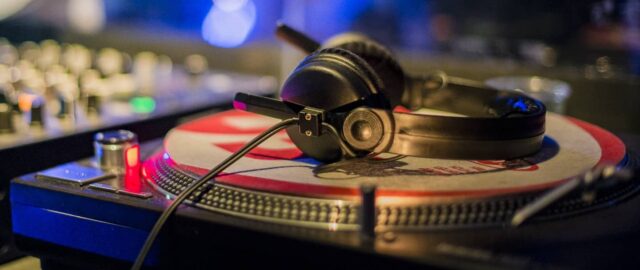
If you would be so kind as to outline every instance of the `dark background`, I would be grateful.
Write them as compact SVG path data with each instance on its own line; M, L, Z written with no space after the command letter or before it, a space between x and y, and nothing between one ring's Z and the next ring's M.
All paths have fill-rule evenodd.
M439 68L451 74L479 79L508 75L536 75L567 81L574 91L567 104L567 114L595 123L618 133L640 134L640 38L640 0L613 1L575 1L563 0L525 1L483 0L479 1L441 0L424 1L414 0L393 1L389 0L324 1L266 0L192 0L188 1L150 0L127 1L123 0L2 0L5 6L15 2L28 2L24 8L9 15L0 13L0 35L17 44L26 40L38 41L49 38L64 42L78 42L92 48L114 47L132 53L147 50L164 53L178 60L191 53L200 53L206 56L212 68L275 75L283 79L303 55L276 40L273 31L276 21L281 20L322 40L344 31L360 31L393 48L406 69L416 74ZM3 7L4 13L9 13L9 8Z

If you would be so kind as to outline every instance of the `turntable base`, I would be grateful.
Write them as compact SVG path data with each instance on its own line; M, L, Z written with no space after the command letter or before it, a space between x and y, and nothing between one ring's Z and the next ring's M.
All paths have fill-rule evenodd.
M247 218L334 230L352 230L357 228L359 202L358 187L364 183L377 185L378 227L398 229L425 229L495 225L504 224L520 208L538 196L541 191L554 187L594 166L604 164L625 164L625 145L614 135L598 127L576 119L549 113L547 121L547 130L542 150L534 155L513 160L454 160L382 155L372 159L348 160L331 164L320 164L303 156L288 139L284 132L273 137L219 176L215 186L206 186L189 198L198 206L206 209ZM240 111L227 111L190 122L174 128L164 140L164 148L144 163L143 174L152 186L169 197L174 196L256 135L274 123L272 119ZM568 197L537 218L559 217L598 208L636 192L637 184L617 186L599 195L596 202L585 203L578 194Z
M596 200L588 203L581 199L581 192L571 193L519 227L510 227L508 222L516 209L537 198L539 194L598 164L613 163L625 168L637 168L637 156L626 152L624 144L615 136L600 128L581 121L549 114L545 149L536 156L506 161L471 161L426 159L386 156L357 163L320 164L299 155L282 134L274 138L229 169L214 186L205 186L172 216L149 256L147 264L161 269L192 268L224 264L244 268L263 267L266 261L277 268L303 267L310 269L345 268L422 268L426 267L531 269L536 268L627 268L640 264L640 257L634 255L640 236L640 202L638 178L598 190ZM176 127L161 143L141 145L145 179L118 177L95 183L129 191L149 193L149 197L131 196L126 193L40 178L30 174L13 180L11 194L14 231L20 249L44 259L49 264L98 269L129 268L155 221L176 194L216 161L206 161L207 155L219 160L271 123L261 117L229 110ZM375 183L379 186L376 237L367 241L357 229L360 200L355 191L360 183ZM90 167L91 159L63 165ZM185 159L184 153L191 153L201 158ZM400 184L403 180L412 186L406 188ZM479 176L485 181L474 181Z

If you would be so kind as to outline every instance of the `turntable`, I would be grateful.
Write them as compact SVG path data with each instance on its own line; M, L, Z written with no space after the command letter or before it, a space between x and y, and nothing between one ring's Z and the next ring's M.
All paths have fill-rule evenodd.
M547 113L546 131L541 150L535 154L512 160L459 160L412 157L388 154L324 164L302 155L283 131L272 137L217 177L215 185L206 185L195 192L170 220L146 261L148 267L204 267L218 264L242 267L259 267L267 264L282 268L417 267L478 268L595 268L628 266L640 263L632 247L638 245L640 216L635 210L639 205L637 179L626 180L592 169L611 164L624 169L636 169L636 156L626 150L623 142L608 131L578 119ZM12 202L14 229L19 247L41 258L45 268L67 267L126 268L130 266L158 215L179 192L276 121L267 117L231 109L176 126L162 141L141 145L142 163L126 160L129 167L140 168L141 174L124 173L119 176L98 168L95 160L84 160L15 179L12 183ZM589 178L606 184L590 188L574 186L518 226L512 226L512 220L517 212L575 181Z
M516 91L501 91L467 79L453 77L440 72L418 76L407 75L383 46L359 35L339 35L322 44L281 23L277 34L310 54L294 70L282 86L279 99L237 93L233 110L214 114L176 126L160 141L138 145L136 134L123 130L95 134L95 158L66 164L15 179L10 186L14 230L19 248L41 258L45 269L90 268L201 268L215 266L301 268L307 269L369 267L508 268L589 268L622 267L640 263L633 249L640 237L638 205L637 159L619 138L602 128L577 119L547 112L543 103Z

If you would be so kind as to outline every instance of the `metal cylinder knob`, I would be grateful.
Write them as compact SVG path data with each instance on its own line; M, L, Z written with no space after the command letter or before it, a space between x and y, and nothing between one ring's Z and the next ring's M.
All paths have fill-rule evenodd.
M124 130L117 130L97 133L94 138L94 149L96 161L100 168L115 173L124 173L128 167L139 164L139 146L136 134L130 131Z

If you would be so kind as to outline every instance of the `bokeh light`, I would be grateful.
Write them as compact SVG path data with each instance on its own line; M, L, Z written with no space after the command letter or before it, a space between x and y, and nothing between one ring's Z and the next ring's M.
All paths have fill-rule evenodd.
M256 7L252 0L235 1L225 0L215 0L212 8L205 18L202 25L202 36L205 41L212 45L227 48L237 47L243 44L247 39L254 27L256 22Z

